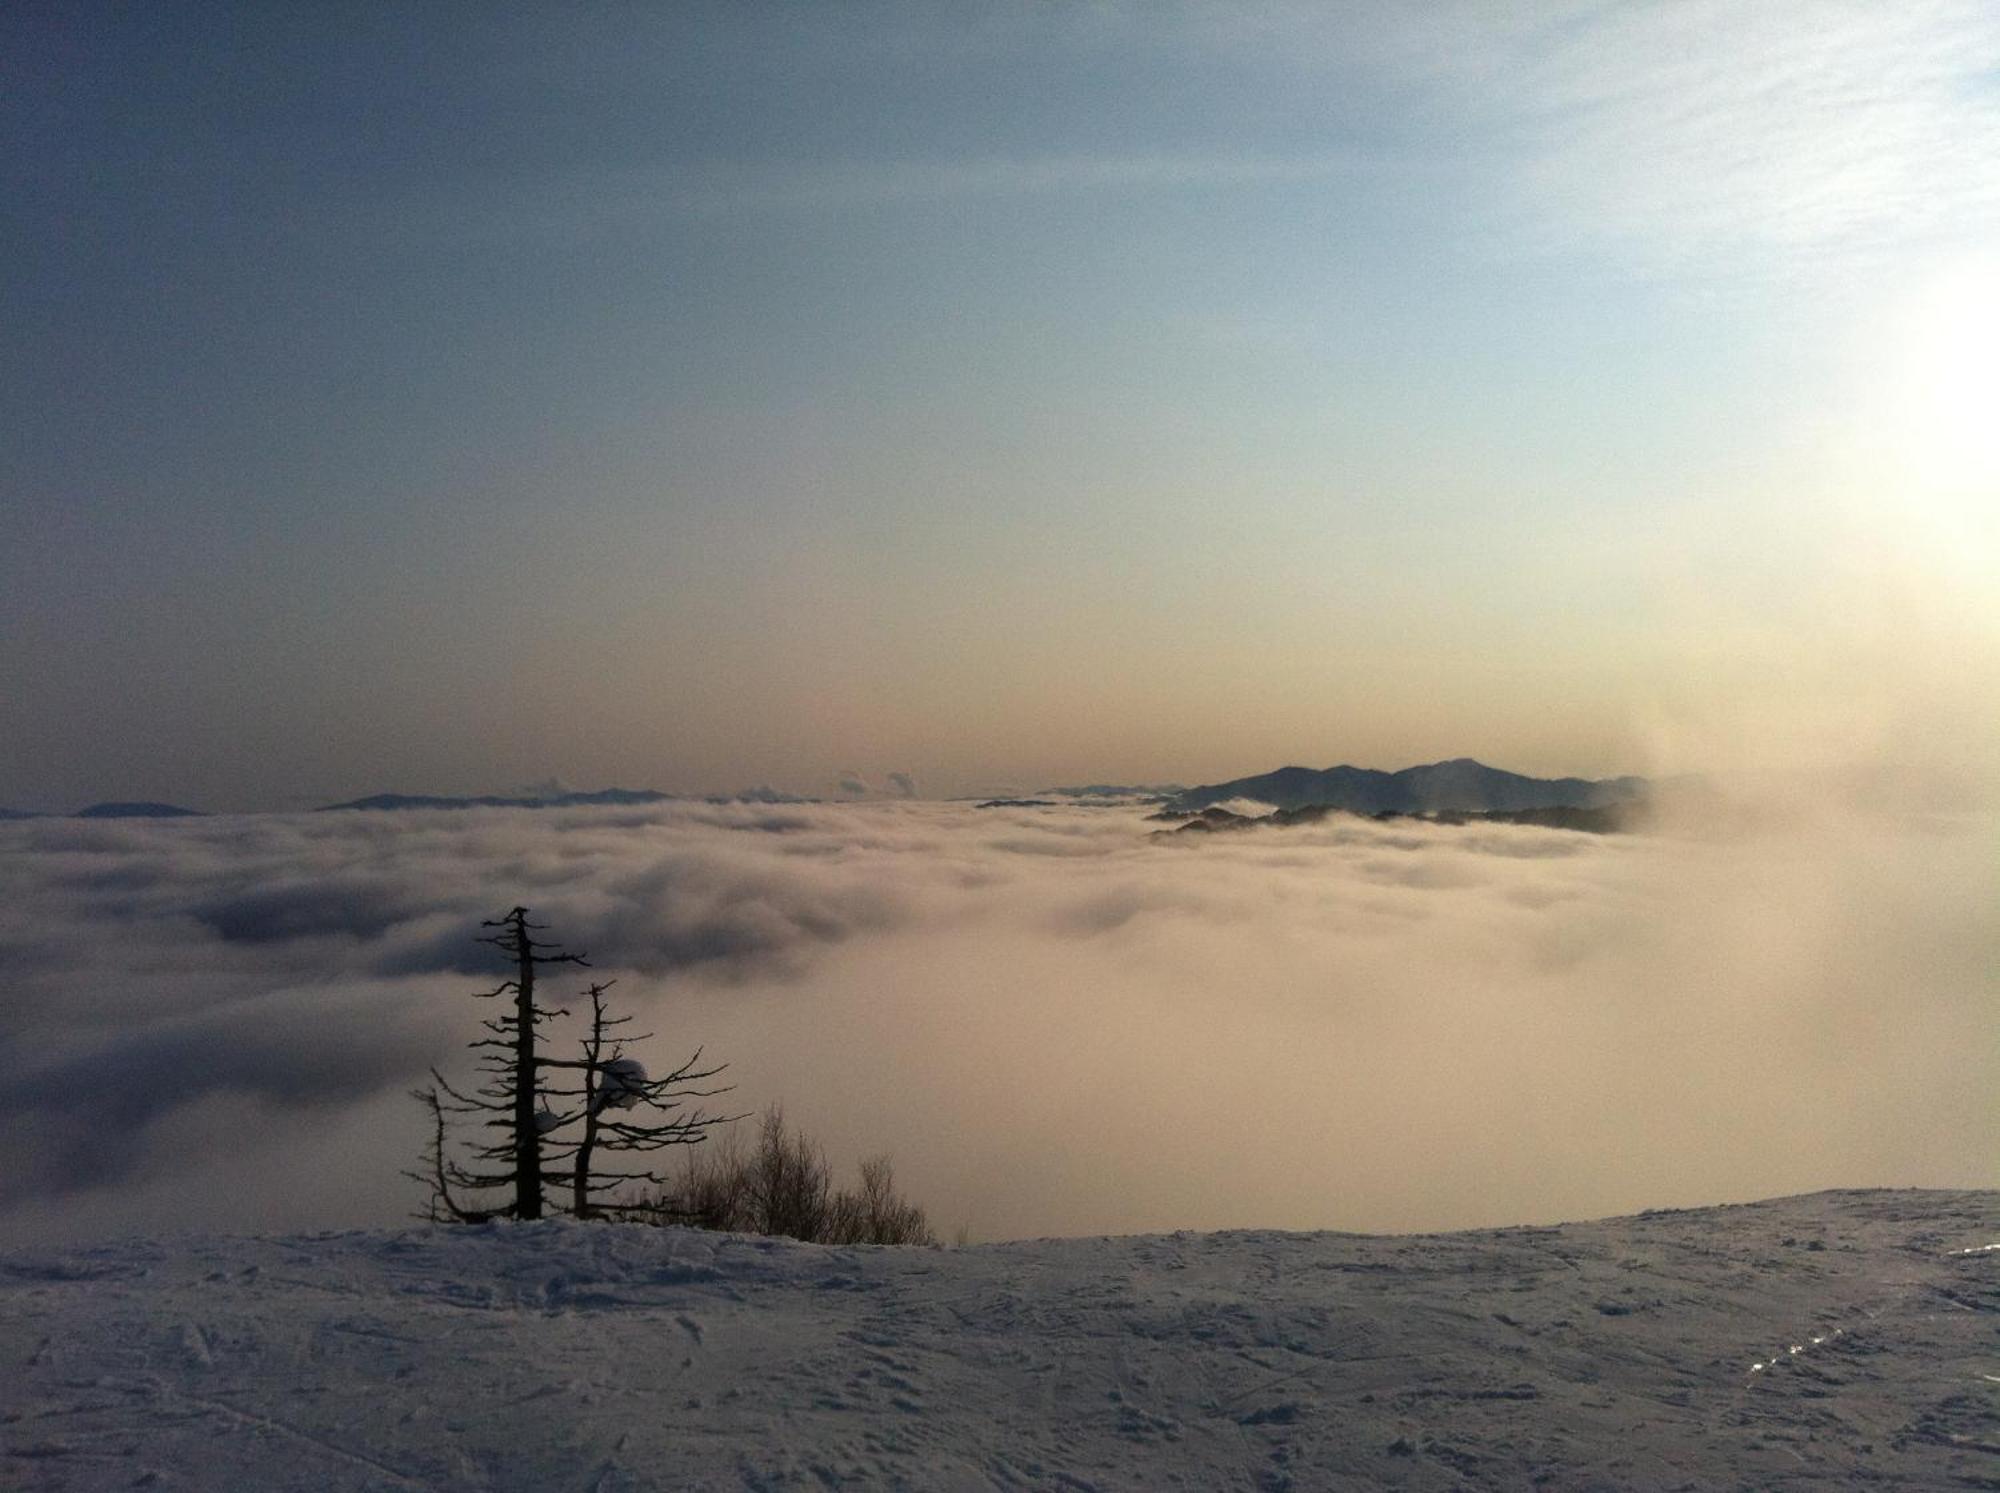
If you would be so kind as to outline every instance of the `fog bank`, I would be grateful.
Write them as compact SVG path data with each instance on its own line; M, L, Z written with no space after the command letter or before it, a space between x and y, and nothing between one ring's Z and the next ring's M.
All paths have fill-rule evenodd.
M479 919L524 902L641 1016L661 1058L701 1046L730 1064L739 1109L778 1099L842 1161L885 1149L939 1226L989 1237L1237 1226L1390 1230L1549 1220L1851 1185L1994 1186L2000 1050L1990 1035L2000 930L1991 817L1814 809L1722 833L1603 837L1527 828L1361 821L1213 836L1154 837L1136 809L977 810L963 804L897 803L229 817L179 823L39 821L0 826L0 955L8 971L10 1019L0 1047L0 1236L13 1240L189 1226L243 1231L388 1222L408 1214L421 1124L405 1092L432 1062L461 1074L481 1008L467 997L501 975L474 937Z

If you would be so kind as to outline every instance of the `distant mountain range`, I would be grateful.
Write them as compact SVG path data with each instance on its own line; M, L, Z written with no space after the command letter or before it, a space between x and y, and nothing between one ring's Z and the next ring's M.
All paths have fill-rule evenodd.
M159 802L138 801L134 802L106 802L95 804L78 811L73 817L88 819L165 818L201 817L201 811Z
M1489 767L1467 757L1388 772L1343 765L1317 770L1293 765L1260 775L1186 789L1171 798L1166 808L1184 815L1236 799L1267 803L1284 811L1319 805L1363 814L1520 811L1561 808L1594 809L1643 798L1649 790L1647 780L1631 776L1600 780L1574 778L1540 779Z
M113 801L94 804L66 816L0 808L0 821L14 821L55 817L65 817L81 819L164 819L194 817L204 817L203 812L176 805L146 801L124 802Z
M1420 817L1424 822L1453 825L1504 823L1600 834L1620 833L1644 827L1648 820L1648 805L1642 798L1596 807L1551 806L1512 810L1443 810L1416 816L1384 810L1368 817L1378 822ZM1176 824L1174 829L1154 831L1157 836L1317 824L1335 815L1355 812L1323 804L1276 809L1268 815L1243 815L1215 805L1195 811L1162 810L1147 818Z
M515 796L486 795L466 796L413 795L385 793L325 806L319 812L345 811L452 810L482 807L527 808L640 805L666 801L674 796L652 790L607 789L586 792L571 791L545 795Z
M990 800L981 807L1049 805L1052 798L1077 803L1148 800L1164 806L1162 817L1187 817L1234 800L1261 802L1281 811L1320 807L1370 814L1510 813L1559 809L1601 809L1646 798L1650 784L1640 777L1539 779L1490 767L1467 757L1388 772L1345 765L1321 769L1290 766L1266 773L1203 786L1093 784L1044 789L1047 798ZM325 806L319 812L591 807L651 805L684 797L657 791L613 788L599 790L464 796L383 793ZM67 817L90 819L167 818L199 817L200 811L166 803L137 801L96 803ZM764 787L732 795L707 796L705 802L814 802ZM0 819L14 820L46 816L0 808Z
M687 798L683 795L612 787L603 790L463 796L384 793L324 806L314 812L353 811L457 810L485 807L514 808L549 808L647 805ZM110 802L95 804L68 815L0 808L0 822L50 818L108 819L204 817L203 811L157 802ZM760 786L734 794L704 796L700 801L711 803L807 804L819 801Z
M1090 784L1052 787L1041 790L1045 794L1075 800L1106 799L1136 799L1165 802L1188 790L1179 784Z

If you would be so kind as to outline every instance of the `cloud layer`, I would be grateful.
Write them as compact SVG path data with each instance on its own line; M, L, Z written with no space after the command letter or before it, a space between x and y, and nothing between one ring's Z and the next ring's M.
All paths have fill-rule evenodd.
M251 1229L391 1221L416 1200L398 1174L422 1142L406 1090L432 1062L457 1071L480 1013L467 996L499 978L476 924L519 901L610 978L671 1056L698 1045L731 1062L743 1108L779 1099L840 1158L885 1149L942 1224L985 1236L1239 1225L1400 1228L1544 1219L1846 1184L1988 1184L2000 1081L1990 1037L1990 974L2000 943L1986 821L1824 815L1733 837L1598 838L1529 828L1380 825L1357 819L1225 837L1154 838L1135 810L1090 808L990 811L917 801L844 805L674 804L631 810L281 815L160 823L0 825L0 956L9 972L10 1020L0 1046L0 1239L181 1226Z

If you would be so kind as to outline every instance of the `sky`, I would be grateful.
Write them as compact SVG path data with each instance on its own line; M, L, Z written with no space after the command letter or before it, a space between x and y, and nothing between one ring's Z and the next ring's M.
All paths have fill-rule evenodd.
M56 811L111 797L278 810L378 791L492 792L547 778L692 792L908 780L933 797L1083 781L1215 781L1294 762L1392 767L1464 754L1542 774L1836 768L1864 758L1955 782L1992 782L2000 643L2000 13L1983 3L1237 5L417 7L29 4L0 16L0 398L0 807Z

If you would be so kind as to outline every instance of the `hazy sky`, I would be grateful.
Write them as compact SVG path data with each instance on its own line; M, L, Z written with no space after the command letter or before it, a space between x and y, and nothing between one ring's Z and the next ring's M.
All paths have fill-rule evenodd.
M380 790L488 790L547 776L698 791L909 772L931 794L1100 778L1210 780L1296 762L1395 765L1466 753L1526 772L1671 771L1864 750L1962 772L1990 767L2000 667L2000 12L1986 2L1682 4L471 7L9 5L1 17L0 806L56 809L115 795L254 809Z

